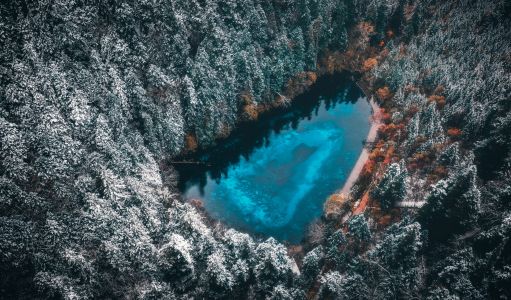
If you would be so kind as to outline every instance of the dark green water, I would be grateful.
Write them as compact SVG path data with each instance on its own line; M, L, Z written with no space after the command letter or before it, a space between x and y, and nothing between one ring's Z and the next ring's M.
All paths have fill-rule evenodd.
M261 118L257 123L243 126L229 138L216 147L202 152L191 158L209 164L195 167L188 165L180 167L181 181L180 185L184 196L188 199L198 198L203 200L205 208L211 216L237 229L262 236L272 236L282 241L297 243L302 239L310 223L321 215L324 201L344 184L362 149L364 140L370 127L369 119L371 111L370 106L356 85L344 76L336 76L319 82L310 92L296 100L292 107Z

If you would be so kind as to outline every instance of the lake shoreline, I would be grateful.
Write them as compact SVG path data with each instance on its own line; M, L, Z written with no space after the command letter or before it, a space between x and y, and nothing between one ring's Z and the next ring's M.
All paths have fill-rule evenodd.
M221 221L222 217L231 215L229 207L236 207L240 205L220 205L213 201L206 201L211 193L213 187L221 183L215 181L223 178L222 182L232 182L228 186L238 186L235 179L226 180L225 176L232 165L238 165L253 154L265 144L257 141L268 141L274 133L281 133L287 130L297 130L293 127L311 122L312 115L319 122L326 121L346 129L347 137L343 138L342 142L335 143L335 149L344 149L345 145L353 145L331 157L332 161L328 170L335 175L329 176L328 190L326 190L314 200L313 204L305 204L310 208L314 208L316 218L321 219L325 200L330 194L339 190L340 182L344 182L356 163L362 150L361 141L365 139L371 129L371 120L376 110L372 106L361 87L357 84L358 76L348 73L339 73L318 79L315 85L306 93L293 99L292 104L285 108L277 108L264 114L256 121L243 125L232 131L230 135L216 145L205 149L198 149L195 153L177 160L175 168L181 169L178 187L182 195L183 202L188 202L194 206L211 221L215 220L223 224L225 228L233 227L238 230L254 235L252 231L241 226L235 226L225 219ZM315 143L315 147L309 148L302 146L297 155L305 155L304 149L319 149L318 153L329 152L326 147L334 135L316 133L301 144L310 146ZM307 239L308 225L303 225L305 232L296 238L290 236L277 239L287 245L296 245L303 244L301 240ZM340 110L337 114L327 116L318 112L330 110ZM345 105L353 105L354 109L341 109ZM320 125L321 131L331 130L330 126L324 127ZM318 144L314 142L324 136L326 140ZM339 174L338 169L345 164L343 172ZM215 209L215 205L221 213L212 213ZM239 223L242 217L232 218ZM286 152L295 147L291 143ZM267 157L272 157L278 152L274 152ZM231 190L223 188L224 193ZM221 199L230 199L224 195ZM246 180L248 176L240 176ZM323 188L326 181L322 180ZM308 186L304 183L298 186ZM351 153L347 157L344 153ZM284 145L280 142L275 145ZM301 216L299 220L305 219ZM236 203L240 203L239 198ZM237 214L241 216L246 214ZM289 156L288 152L285 157Z
M349 194L350 191L354 184L358 179L365 163L366 163L369 156L369 150L364 146L358 159L350 173L340 192L344 194ZM379 120L375 118L377 110L379 110L379 107L376 103L373 98L368 96L362 88L360 89L365 93L372 110L371 125L370 129L366 138L365 143L373 143L377 136L378 129L381 124Z

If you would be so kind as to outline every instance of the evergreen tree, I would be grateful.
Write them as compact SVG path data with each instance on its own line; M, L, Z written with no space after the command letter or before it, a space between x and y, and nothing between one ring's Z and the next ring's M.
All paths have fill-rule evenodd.
M363 214L359 214L351 218L350 219L348 223L348 232L349 236L356 238L358 241L362 242L366 242L370 240L371 238L371 233L369 227L365 218Z
M310 285L315 279L318 275L320 271L323 257L323 250L320 245L312 250L304 257L303 262L301 274L303 278L306 285Z
M474 165L469 164L461 167L448 178L435 184L426 199L428 203L420 210L420 218L421 222L430 232L431 236L435 239L441 239L446 238L453 234L457 234L462 233L473 228L478 220L481 194L476 182L477 171ZM449 232L444 229L449 227Z
M406 182L408 174L403 162L400 164L394 163L389 166L386 171L383 177L377 185L371 192L371 196L376 199L379 200L383 209L388 209L392 207L395 203L404 199L406 195L407 189L407 184Z

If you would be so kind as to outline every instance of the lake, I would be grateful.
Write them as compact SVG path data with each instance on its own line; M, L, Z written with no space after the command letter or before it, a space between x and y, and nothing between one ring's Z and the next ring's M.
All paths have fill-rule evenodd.
M298 243L303 239L309 225L322 214L323 205L328 196L340 189L348 177L360 154L370 127L371 107L361 91L347 75L341 74L319 79L311 90L297 98L289 108L277 110L263 116L256 122L242 125L226 139L219 142L217 146L200 151L185 159L202 162L198 165L190 164L175 165L180 174L180 188L186 200L201 199L205 209L211 216L236 229L263 237L274 236L277 240Z

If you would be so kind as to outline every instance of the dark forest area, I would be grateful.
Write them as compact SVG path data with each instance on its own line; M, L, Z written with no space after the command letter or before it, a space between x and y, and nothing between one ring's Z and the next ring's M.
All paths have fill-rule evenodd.
M359 0L145 0L137 1L95 0L17 1L0 1L0 299L509 299L511 293L511 1ZM183 200L178 190L178 174L171 161L210 148L262 115L283 108L322 78L343 72L352 74L381 108L374 115L382 122L360 177L348 196L328 198L323 217L300 246L291 247L272 239L257 238L211 221L197 208ZM356 204L369 203L361 214Z

